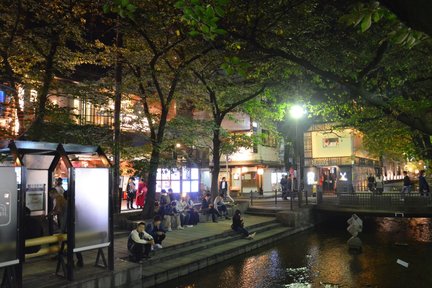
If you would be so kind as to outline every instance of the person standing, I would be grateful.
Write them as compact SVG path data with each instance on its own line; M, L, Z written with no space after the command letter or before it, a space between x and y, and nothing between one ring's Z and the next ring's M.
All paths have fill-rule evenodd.
M404 178L403 179L403 186L401 192L402 196L404 196L406 191L409 195L411 192L411 181L408 175L407 171L403 171Z
M227 182L225 177L222 177L222 178L219 185L219 192L221 195L222 193L225 200L226 198L226 197L228 189L228 182Z
M56 189L56 190L60 195L64 196L65 191L62 185L63 181L63 179L59 177L55 180L55 184L54 189Z
M371 173L370 176L369 174L367 178L368 184L368 190L371 192L375 192L375 178Z
M151 246L155 244L153 237L149 234L145 232L145 222L139 222L136 229L132 230L128 238L127 246L129 253L129 257L131 261L136 262L140 262L141 264L143 258L146 259L151 258L149 254L151 250Z
M295 199L295 196L293 192L294 192L293 190L294 188L293 179L291 174L289 174L287 180L287 196L291 197L289 198L294 197Z
M135 180L134 177L130 177L128 181L127 188L127 208L128 210L132 209L136 209L133 206L134 199L136 198L136 189L134 181Z
M53 208L51 212L50 213L51 216L56 216L57 220L57 223L58 227L62 232L66 230L67 205L67 203L63 195L57 192L58 191L54 188L49 191L49 196L53 201Z
M282 198L285 200L287 200L288 194L288 180L287 175L284 175L281 180L280 182L282 193Z
M64 201L62 207L63 212L59 214L63 216L60 217L64 217L61 220L61 233L63 233L67 234L67 228L68 228L67 224L68 212L67 214L68 197L67 199L68 195L66 192L63 197L56 199L56 205L61 202L60 199L63 198L62 202L63 201ZM77 252L75 253L74 253L77 258L77 266L79 267L83 267L83 257L81 253L82 252Z
M380 173L375 179L376 187L377 194L382 194L384 190L384 184L383 177Z
M429 196L430 189L428 184L424 175L425 174L425 170L421 170L419 176L419 191L422 197L423 196Z
M136 197L136 205L138 208L142 208L144 207L146 195L148 190L147 185L144 181L143 177L142 179L141 177L138 184L138 187Z

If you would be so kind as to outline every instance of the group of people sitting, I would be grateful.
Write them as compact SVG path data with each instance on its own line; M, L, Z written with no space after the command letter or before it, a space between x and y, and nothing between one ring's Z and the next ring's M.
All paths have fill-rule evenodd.
M129 259L134 262L142 263L143 259L149 259L151 250L162 249L162 242L166 237L166 233L175 229L182 230L186 227L192 227L198 224L199 220L199 211L208 217L212 216L212 221L217 223L217 217L223 217L229 220L228 210L224 202L224 196L221 192L212 203L210 194L206 194L202 200L200 210L195 209L195 204L189 196L182 197L178 201L170 189L167 191L162 189L159 201L155 201L154 217L152 223L146 225L145 221L138 223L137 228L130 233L128 240ZM231 228L235 231L242 234L249 239L253 239L256 233L250 233L245 229L240 210L236 210L233 217L233 221Z

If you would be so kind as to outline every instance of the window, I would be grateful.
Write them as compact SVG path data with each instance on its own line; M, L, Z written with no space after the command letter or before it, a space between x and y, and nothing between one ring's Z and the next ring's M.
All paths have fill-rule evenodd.
M158 192L162 189L166 190L170 188L172 189L174 193L182 193L199 192L199 168L191 168L183 167L180 169L158 169L157 176L157 184L156 188Z
M263 129L261 133L262 145L265 146L273 147L277 147L277 141L275 137L267 130L265 130Z

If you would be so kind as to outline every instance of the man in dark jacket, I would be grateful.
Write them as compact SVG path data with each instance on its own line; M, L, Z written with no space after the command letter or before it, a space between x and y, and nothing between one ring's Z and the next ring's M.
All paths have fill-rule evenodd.
M430 192L429 186L424 175L425 174L425 170L421 170L419 176L419 191L422 197L423 196L429 196L429 192Z
M282 198L286 200L287 200L288 194L288 182L287 175L284 175L281 180L280 182L282 193Z
M408 175L407 171L403 171L404 176L403 181L403 186L401 192L402 196L404 196L406 191L409 195L411 192L411 181Z
M163 246L161 245L163 240L166 238L166 232L161 226L161 220L160 216L156 215L153 220L153 223L147 225L146 228L146 232L152 236L154 240L154 246L158 248L162 248Z
M222 178L219 185L219 193L222 194L223 194L224 199L226 199L228 188L228 182L227 182L225 177L222 177Z

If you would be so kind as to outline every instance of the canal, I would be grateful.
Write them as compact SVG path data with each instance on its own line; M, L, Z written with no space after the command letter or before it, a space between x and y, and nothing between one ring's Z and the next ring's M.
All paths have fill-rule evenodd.
M346 241L351 237L346 230L347 226L345 220L339 219L332 220L314 229L287 238L277 243L216 265L162 285L165 288L207 288L216 287L220 288L283 287L387 287L393 288L432 287L432 220L427 218L364 218L364 231L359 235L363 243L363 250L360 254L347 251ZM408 263L408 268L397 263L398 258Z

